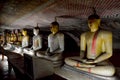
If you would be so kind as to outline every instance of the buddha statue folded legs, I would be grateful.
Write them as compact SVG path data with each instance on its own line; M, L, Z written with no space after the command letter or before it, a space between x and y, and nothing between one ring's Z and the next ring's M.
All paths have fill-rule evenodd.
M70 58L66 58L65 61L66 64L72 66L77 69L82 70L87 72L101 75L106 76L113 76L115 72L115 69L113 65L108 61L104 61L99 63L91 64L87 64L82 61L83 60L77 59L80 57L68 57Z
M114 67L108 60L112 55L112 33L110 31L100 30L99 28L101 19L100 21L100 19L98 15L96 14L94 14L88 17L88 25L90 29L90 31L82 33L80 39L80 56L76 57L69 57L65 59L65 63L78 69L81 70L91 73L97 74L105 76L113 76L115 72L115 68Z

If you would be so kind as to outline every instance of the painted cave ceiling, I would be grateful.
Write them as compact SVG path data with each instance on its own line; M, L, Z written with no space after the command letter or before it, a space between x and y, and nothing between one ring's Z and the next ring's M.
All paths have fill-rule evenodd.
M102 18L102 22L101 27L105 29L112 30L120 30L120 0L0 0L0 28L7 29L17 29L26 27L27 28L32 28L34 27L38 24L39 27L49 27L50 23L53 22L55 17L57 17L57 20L60 24L60 28L63 29L77 29L84 30L88 29L87 26L87 17L92 14L93 14L93 7L95 8L98 15Z

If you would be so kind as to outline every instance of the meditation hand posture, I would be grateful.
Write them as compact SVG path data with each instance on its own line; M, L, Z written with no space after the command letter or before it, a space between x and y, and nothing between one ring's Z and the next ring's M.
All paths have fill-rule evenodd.
M58 61L62 59L62 53L64 50L64 34L58 32L59 30L59 24L56 22L52 22L51 25L51 32L52 32L48 37L48 48L46 52L44 53L38 53L37 56L46 58L47 59L54 61Z
M81 40L80 44L81 46L80 57L70 57L65 59L65 63L71 66L73 66L78 69L81 70L96 74L107 76L113 76L115 72L115 68L114 67L111 63L107 61L112 55L112 33L108 31L100 30L99 29L100 23L100 19L98 15L96 14L89 16L88 19L88 25L90 29L91 30L82 34L81 35ZM86 53L85 52L87 48L87 53ZM86 55L85 57L85 53Z
M33 42L32 49L25 50L27 51L25 53L32 55L36 55L36 51L37 53L42 47L42 38L40 34L39 36L39 27L35 27L33 30L34 34L33 38Z

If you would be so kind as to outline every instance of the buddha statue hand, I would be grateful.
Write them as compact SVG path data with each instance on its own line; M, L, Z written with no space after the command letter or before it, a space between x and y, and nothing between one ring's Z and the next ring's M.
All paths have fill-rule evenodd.
M88 64L94 64L96 62L92 59L83 59L82 62Z
M45 53L46 56L51 56L55 54L53 53L51 53L48 48L47 51Z
M49 52L45 55L50 56L54 55L54 53Z

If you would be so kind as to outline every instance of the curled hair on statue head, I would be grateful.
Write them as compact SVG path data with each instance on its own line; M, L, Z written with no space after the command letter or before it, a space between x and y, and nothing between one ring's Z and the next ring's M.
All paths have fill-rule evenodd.
M55 25L59 27L59 23L56 21L55 21L51 23L51 25Z
M38 22L36 27L33 28L36 30L40 30L39 26L37 25L39 24Z
M88 20L93 19L100 19L100 18L97 14L95 8L93 6L93 14L88 17Z
M41 29L37 26L38 27L34 27L35 30L39 30Z
M27 29L25 28L23 28L22 31L27 31Z
M93 19L100 19L100 18L97 14L93 14L89 16L88 19L88 20Z

